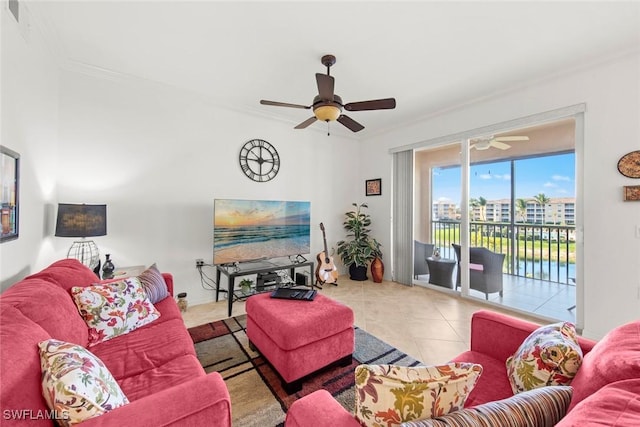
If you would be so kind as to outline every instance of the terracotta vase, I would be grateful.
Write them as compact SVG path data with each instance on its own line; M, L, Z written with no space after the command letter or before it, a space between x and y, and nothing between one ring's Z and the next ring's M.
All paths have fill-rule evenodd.
M373 280L376 283L381 283L383 279L384 271L384 265L381 259L381 258L376 257L371 264L371 272Z

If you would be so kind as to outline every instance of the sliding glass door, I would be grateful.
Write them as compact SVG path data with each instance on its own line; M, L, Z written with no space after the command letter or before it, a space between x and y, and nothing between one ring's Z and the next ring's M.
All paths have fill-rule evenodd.
M575 321L577 261L576 250L576 121L569 118L487 135L470 136L466 141L415 150L415 235L414 283L435 288L446 287L449 281L441 279L451 267L448 259L454 262L450 288L472 298L477 298L549 318ZM460 268L462 263L468 266L467 270Z

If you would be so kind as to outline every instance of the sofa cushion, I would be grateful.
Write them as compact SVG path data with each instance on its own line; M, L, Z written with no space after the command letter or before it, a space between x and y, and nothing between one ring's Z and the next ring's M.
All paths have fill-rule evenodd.
M26 279L12 286L2 294L2 301L15 307L24 315L42 327L53 338L86 346L88 341L88 329L69 293L55 283L33 277Z
M576 405L556 427L564 427L594 425L627 426L640 426L640 377L608 384Z
M427 366L405 367L390 365L359 365L355 370L355 385L356 393L355 416L362 425L371 426L393 426L408 421L443 415L463 408L468 394L473 388L482 371L481 365L467 363L453 363L439 366Z
M152 304L160 301L169 296L167 285L162 275L158 269L155 263L138 276L138 277Z
M582 351L577 341L577 336L574 325L569 322L561 322L543 326L537 329L524 341L515 354L507 359L506 364L508 377L514 394L520 392L550 385L569 385L575 376L582 361Z
M483 368L483 372L475 386L471 391L465 404L465 407L470 407L496 400L508 398L513 395L511 387L506 374L504 361L493 358L483 353L472 351L467 351L455 357L452 362L462 362L480 364Z
M129 334L122 335L91 347L91 351L102 360L116 379L120 381L128 377L135 376L145 371L164 365L169 361L185 355L196 355L194 345L185 327L182 319L174 319L168 321L160 322L159 320L142 327ZM174 305L175 302L169 299Z
M183 320L180 310L173 298L166 298L162 300L153 304L157 311L161 314L159 318L155 321L153 323L166 321L176 319Z
M112 283L82 287L72 287L71 292L79 311L89 327L89 345L112 339L120 335L126 334L157 319L160 315L148 298L139 280L135 276Z
M188 354L186 355L178 356L155 368L146 370L135 375L129 376L119 381L121 388L131 402L156 393L206 374L196 356Z
M564 417L571 401L572 388L567 386L555 386L551 387L543 387L520 393L509 398L458 411L439 417L411 422L403 423L401 427L475 427L498 426L502 427L547 426L553 426Z
M65 425L76 424L84 420L101 415L106 412L129 403L116 381L101 361L85 348L76 344L68 343L53 339L49 339L39 343L42 377L42 391L49 408L56 411L65 418Z
M34 412L44 413L48 408L42 394L40 360L38 352L38 343L51 337L43 328L26 317L18 310L0 299L0 408L4 410L17 410L28 409Z
M581 401L606 385L618 381L640 377L640 321L635 321L615 328L603 337L584 358L582 365L573 382L574 394L571 405L570 410Z

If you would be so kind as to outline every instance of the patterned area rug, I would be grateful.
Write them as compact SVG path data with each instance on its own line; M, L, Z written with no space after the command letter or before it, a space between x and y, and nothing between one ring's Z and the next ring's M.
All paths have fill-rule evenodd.
M414 366L421 363L359 328L355 328L355 349L351 365L346 367L332 366L316 374L310 376L303 384L302 390L292 395L287 395L282 388L279 376L259 353L249 349L246 333L246 314L235 317L195 327L189 329L199 360L207 372L218 371L223 377L231 394L233 427L256 426L281 426L284 421L286 412L294 401L321 388L326 389L348 410L352 413L354 405L354 368L360 364L395 364L405 366Z

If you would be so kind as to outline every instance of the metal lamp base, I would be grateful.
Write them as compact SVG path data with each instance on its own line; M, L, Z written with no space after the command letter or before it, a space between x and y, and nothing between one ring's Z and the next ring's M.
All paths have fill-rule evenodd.
M90 268L91 270L95 270L98 266L100 262L100 258L98 248L94 241L90 240L83 240L79 241L74 241L67 254L67 258L74 258L80 261L84 265Z

